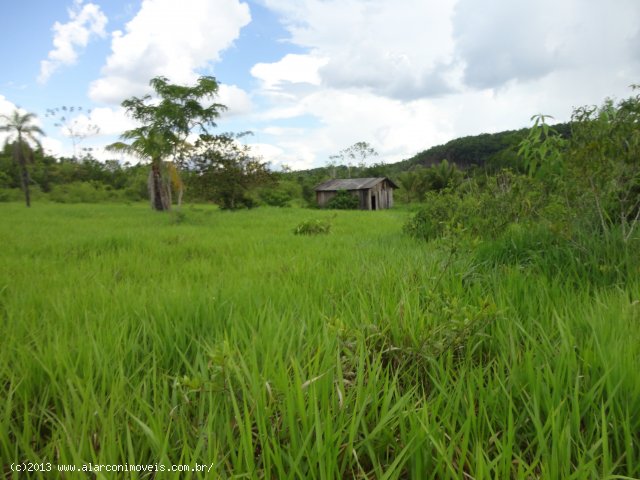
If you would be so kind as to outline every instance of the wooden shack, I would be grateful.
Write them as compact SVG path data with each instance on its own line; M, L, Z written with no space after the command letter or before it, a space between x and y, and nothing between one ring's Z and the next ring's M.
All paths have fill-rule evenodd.
M330 200L336 195L338 191L346 191L359 198L359 209L364 210L374 210L387 209L393 207L393 190L399 187L386 177L371 178L333 179L325 182L319 185L315 188L317 202L320 207L325 207Z

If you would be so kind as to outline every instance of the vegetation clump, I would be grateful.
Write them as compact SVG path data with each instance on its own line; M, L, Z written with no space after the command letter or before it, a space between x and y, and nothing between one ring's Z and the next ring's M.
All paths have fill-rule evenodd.
M330 209L345 210L350 210L357 209L359 205L359 201L357 196L345 190L339 190L327 203L326 208Z
M307 220L300 223L295 227L294 232L295 235L313 235L326 234L330 233L331 227L331 223L326 220L315 219L313 220Z

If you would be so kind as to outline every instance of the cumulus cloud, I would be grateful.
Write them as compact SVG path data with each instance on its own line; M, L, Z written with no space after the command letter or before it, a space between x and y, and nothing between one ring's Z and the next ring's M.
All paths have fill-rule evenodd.
M230 117L249 114L253 109L253 104L248 93L236 85L220 84L217 97L215 102L225 105L228 109L221 115L226 118Z
M125 131L136 127L136 123L126 115L124 108L120 107L110 108L112 107L99 107L93 109L87 113L82 113L77 115L70 119L67 123L72 126L73 130L80 133L84 132L89 133L95 132L95 126L98 130L94 136L108 136L119 135ZM66 136L69 136L68 129L62 128L61 133Z
M147 92L149 79L160 75L168 77L174 83L192 83L198 76L196 71L220 59L220 53L231 45L238 37L241 28L251 21L248 5L237 0L191 0L183 2L172 0L143 0L140 10L126 26L124 32L117 31L112 34L111 52L102 71L102 76L90 85L89 97L96 102L117 103L132 95L140 95Z
M335 89L318 91L301 99L305 114L315 119L317 126L305 128L268 127L261 131L272 138L272 144L282 150L277 163L289 165L296 168L306 168L326 162L330 156L358 141L366 141L382 154L371 161L395 162L419 151L427 144L439 143L447 140L452 133L450 126L441 111L427 100L419 100L405 102L360 91L343 91ZM281 117L281 108L277 108L264 113L264 118L272 117L277 120Z
M15 104L11 102L2 95L0 95L0 115L9 115L17 108Z
M311 58L324 58L324 63L318 72L323 85L333 88L355 88L366 89L376 94L407 100L446 93L455 88L455 69L451 17L453 13L454 0L427 2L423 0L405 0L400 4L383 0L339 0L322 1L312 0L265 0L268 6L280 13L294 43L309 48Z
M290 86L290 84L303 83L316 86L320 85L321 81L319 73L320 68L327 64L328 59L311 55L288 54L279 61L272 63L258 63L251 70L251 74L262 82L262 88L269 91L281 91L284 85Z
M52 74L63 65L73 65L78 60L78 50L85 47L93 37L106 37L105 29L108 19L97 4L91 3L83 4L83 0L75 0L73 5L68 11L69 19L67 23L55 22L52 28L54 35L53 42L54 48L49 52L46 60L41 61L38 81L45 84Z
M538 113L552 114L559 122L569 120L573 107L601 102L606 96L624 97L630 93L628 85L640 79L639 28L640 4L635 0L606 3L594 0L541 1L535 4L498 0L479 3L472 0L404 0L400 3L381 0L263 0L267 7L278 14L293 43L308 52L285 56L277 62L256 64L250 73L259 80L260 90L253 93L271 106L252 117L268 125L261 130L278 152L280 162L298 166L323 164L331 154L360 140L370 142L381 154L377 160L396 161L456 137L528 126L531 115Z
M464 83L475 88L498 88L510 81L524 82L541 78L555 71L580 69L590 65L594 71L619 67L631 59L630 54L638 51L638 45L629 42L640 20L640 5L634 0L623 0L613 3L605 3L594 0L569 0L562 2L543 0L534 3L510 2L503 0L488 0L480 4L472 0L460 0L456 7L453 22L457 56L464 64Z

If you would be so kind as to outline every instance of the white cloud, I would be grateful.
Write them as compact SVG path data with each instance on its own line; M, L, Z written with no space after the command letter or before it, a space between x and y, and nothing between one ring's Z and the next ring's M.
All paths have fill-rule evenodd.
M75 129L80 132L89 132L96 126L99 130L98 135L105 136L120 135L125 131L136 127L135 122L127 116L124 108L120 107L111 108L109 107L101 107L92 109L88 115L84 114L79 115L70 120L73 124Z
M140 95L148 92L148 83L151 78L162 75L177 83L192 83L197 77L197 71L220 59L220 53L231 45L238 36L241 28L251 21L248 5L237 0L192 0L181 2L173 0L143 0L139 13L125 26L125 32L114 32L112 36L111 52L102 71L102 77L92 83L89 90L90 99L98 102L117 103L132 95Z
M226 106L227 110L221 114L224 117L229 117L248 114L253 111L253 105L250 97L247 92L235 85L219 84L218 96L215 101Z
M0 95L0 115L10 115L13 111L17 109L17 106L13 103L11 102L2 95Z
M630 41L637 31L640 20L640 4L635 0L622 0L612 3L606 3L595 0L567 0L560 2L553 0L540 0L534 3L489 0L479 3L474 0L459 0L453 19L454 35L458 59L465 63L464 80L467 85L476 88L492 88L501 86L510 80L526 81L541 78L548 74L561 70L574 70L589 66L596 72L602 69L615 69L629 61L638 50L638 46ZM580 80L593 84L588 77Z
M291 42L309 48L313 57L326 59L318 74L325 86L337 88L363 88L375 93L396 98L409 99L450 91L452 87L447 80L453 67L454 51L451 20L455 0L428 1L420 0L404 0L400 3L383 0L360 1L356 0L266 0L266 4L281 14L285 25L291 34Z
M573 107L601 102L607 96L625 97L631 93L627 86L640 78L640 56L637 42L640 37L640 4L635 0L622 0L607 4L594 0L541 1L536 4L498 0L479 3L474 0L404 0L397 2L382 0L263 0L266 5L278 14L294 45L308 49L306 54L286 55L278 62L257 64L251 72L260 82L260 90L253 94L271 107L252 116L265 124L260 130L277 150L282 163L297 165L322 165L332 154L360 140L370 142L381 154L375 159L393 163L429 147L460 136L525 127L534 113L553 114L559 122L569 120Z
M66 23L55 22L52 28L54 34L53 43L54 47L48 54L47 60L41 61L40 72L38 79L39 83L45 83L55 71L63 65L71 65L77 62L78 54L78 49L86 47L92 37L102 37L106 36L105 27L108 19L101 10L100 6L92 3L82 5L82 0L75 0L73 6L68 11L70 20Z
M63 156L71 156L72 152L70 148L64 145L62 141L51 137L44 137L41 142L43 149L46 154L58 157Z
M279 61L272 63L257 63L251 70L252 75L262 81L262 87L266 90L281 90L283 85L297 83L304 83L318 86L321 82L319 71L320 68L327 64L328 59L318 57L311 55L288 54Z

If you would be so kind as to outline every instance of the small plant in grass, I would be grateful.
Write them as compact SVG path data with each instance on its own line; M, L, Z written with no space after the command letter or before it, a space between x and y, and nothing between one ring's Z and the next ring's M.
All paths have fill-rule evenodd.
M170 223L176 225L184 223L187 219L187 217L186 213L180 210L176 210L172 212L170 219Z
M331 226L330 222L325 220L315 219L313 220L307 220L300 223L294 230L294 235L310 235L327 234L330 232Z

